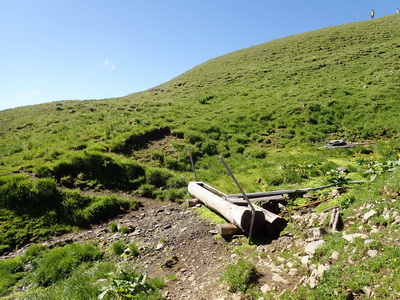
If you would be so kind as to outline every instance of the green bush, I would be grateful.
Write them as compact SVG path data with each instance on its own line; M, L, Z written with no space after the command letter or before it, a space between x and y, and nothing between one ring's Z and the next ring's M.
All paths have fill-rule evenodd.
M112 157L106 154L98 152L91 152L86 150L84 151L77 151L69 153L69 157L59 161L54 165L51 172L54 177L61 183L68 184L68 187L77 186L82 187L80 188L90 187L94 184L100 185L106 188L132 189L137 187L138 183L140 183L140 178L144 176L145 170L139 163L129 160L123 160L117 161Z
M115 216L123 210L129 210L131 207L135 209L135 202L131 203L128 200L114 196L91 196L81 195L78 190L64 190L62 193L63 199L61 204L62 206L62 212L63 220L74 225L85 226L103 221Z
M111 246L111 251L113 254L118 255L118 256L123 254L125 249L125 244L123 240L118 240L118 241L113 243Z
M121 207L125 210L129 209L129 204L127 200L121 199L114 196L105 196L103 197L99 197L93 198L93 201L87 207L83 209L82 214L85 223L90 224L99 222L115 216L121 211Z
M22 175L15 175L13 176L4 177L0 179L0 208L19 209L29 209L33 208L37 209L39 206L47 204L49 200L57 196L56 183L53 179L45 178L34 180Z
M111 282L108 286L104 287L103 292L99 295L99 299L105 299L109 300L116 299L153 300L161 299L163 298L159 290L161 288L165 285L164 281L155 279L151 280L147 280L147 274L145 273L139 275L133 271L119 271L114 278L111 278Z
M146 179L147 183L156 187L157 188L163 187L167 185L167 183L168 179L172 177L172 173L169 171L165 169L157 168L150 168L146 170Z
M68 300L97 299L100 293L106 277L116 269L115 265L110 262L95 262L92 267L83 264L72 271L69 277L49 287L44 288L30 289L21 299L49 300L68 299Z
M163 199L168 201L175 202L182 202L183 199L186 194L186 188L177 189L175 188L169 188L161 195L158 197L163 197Z
M254 284L258 276L257 270L254 264L249 261L244 259L240 259L236 264L228 265L226 269L221 278L222 280L227 282L229 286L229 291L233 293L240 292L238 291L244 292Z
M132 243L129 245L130 255L135 257L139 255L140 253L139 247L134 243Z
M111 222L108 224L108 228L111 233L114 233L118 231L118 224L115 222Z

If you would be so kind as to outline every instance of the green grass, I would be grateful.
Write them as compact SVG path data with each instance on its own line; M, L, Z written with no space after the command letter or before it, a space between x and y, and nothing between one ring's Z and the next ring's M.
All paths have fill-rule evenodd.
M84 263L99 260L103 254L94 245L90 244L85 244L81 245L77 244L66 245L66 246L57 248L51 251L45 251L39 254L39 256L32 262L35 269L34 273L32 275L32 281L39 286L43 286L45 287L51 285L68 277L73 270L78 266Z

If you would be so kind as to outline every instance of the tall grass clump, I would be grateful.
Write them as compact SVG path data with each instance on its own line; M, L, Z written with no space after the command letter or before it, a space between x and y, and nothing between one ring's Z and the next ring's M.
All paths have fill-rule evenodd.
M57 184L53 179L47 178L33 180L24 175L14 175L12 176L5 176L0 179L0 208L15 209L21 210L34 208L36 211L40 205L40 207L47 204L54 205L54 203L49 203L56 195L56 190Z
M80 265L84 263L89 263L98 260L102 258L102 253L97 247L92 244L72 244L41 252L37 258L32 261L34 269L32 276L32 282L39 286L43 286L44 287L49 286L61 280L68 278L71 272Z
M244 259L240 259L236 264L228 265L225 270L221 278L222 280L227 282L229 286L229 291L233 293L240 292L246 292L251 286L255 284L258 274L257 270L254 264L249 261Z
M24 266L24 260L20 257L15 257L17 258L5 259L0 260L0 296L5 294L10 291L11 288L15 285L17 281L23 277L22 273Z

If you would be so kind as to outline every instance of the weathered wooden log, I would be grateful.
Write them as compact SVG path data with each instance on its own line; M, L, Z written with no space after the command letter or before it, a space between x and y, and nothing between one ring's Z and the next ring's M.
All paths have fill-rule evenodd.
M221 198L227 195L202 182L190 182L188 186L188 190L190 194L200 200L205 206L218 213L231 223L247 233L249 233L252 214L251 210L247 207L235 205ZM259 210L255 212L253 231L255 233L263 229L265 224L265 217L263 212Z
M285 219L280 216L269 211L257 205L254 205L255 209L264 213L266 223L266 227L270 236L276 236L286 227L287 223Z
M187 198L186 203L188 207L193 207L201 203L201 201L199 199L195 198L193 199L188 199Z
M219 224L215 226L215 228L218 234L223 235L227 235L242 234L243 232L241 229L234 225L229 223L227 224Z

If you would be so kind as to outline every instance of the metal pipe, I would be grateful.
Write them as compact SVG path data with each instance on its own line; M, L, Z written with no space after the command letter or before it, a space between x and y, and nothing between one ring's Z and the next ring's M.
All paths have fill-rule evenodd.
M188 146L189 155L191 163L192 168L194 175L196 183L198 180L195 168L193 159L192 154L191 148L192 147Z
M234 175L226 163L222 155L219 158L223 164L226 169L228 173L235 183L241 192L244 198L247 202L249 207L250 207L252 215L251 218L249 233L249 245L251 242L252 236L254 223L256 211L254 207L250 201L246 194L242 188Z

